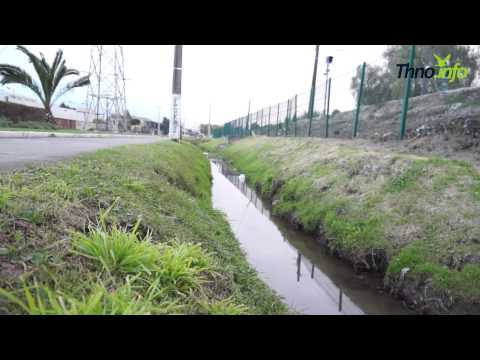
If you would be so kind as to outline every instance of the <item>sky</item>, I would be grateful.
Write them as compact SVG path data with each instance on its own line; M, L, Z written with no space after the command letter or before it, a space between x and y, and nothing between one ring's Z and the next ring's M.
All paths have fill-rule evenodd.
M253 111L287 100L296 94L306 94L310 91L315 53L315 45L183 45L182 103L182 120L187 128L198 128L199 124L208 123L210 105L211 107L211 123L219 125L239 117L247 115L249 100ZM135 115L149 117L155 121L164 116L171 118L171 97L174 45L124 45L127 108ZM354 105L354 99L350 89L350 82L357 66L363 62L381 64L382 54L386 47L382 45L320 45L317 84L324 84L325 61L326 55L335 57L329 71L332 78L331 109L350 110ZM58 48L63 50L67 65L88 74L90 59L90 45L30 45L26 47L36 53L43 53L49 62L53 59ZM24 54L17 51L13 45L0 45L0 63L8 63L24 67L33 71ZM59 99L58 104L64 101L68 104L85 104L86 88L79 88ZM35 96L17 85L9 85L9 90L21 95Z

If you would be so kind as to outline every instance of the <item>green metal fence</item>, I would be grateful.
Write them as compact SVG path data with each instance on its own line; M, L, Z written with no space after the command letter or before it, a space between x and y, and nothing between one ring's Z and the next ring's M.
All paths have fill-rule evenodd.
M215 129L213 136L240 138L247 136L320 137L354 138L359 136L366 137L378 137L384 139L402 139L414 133L421 120L418 116L414 119L407 116L412 107L409 101L412 86L410 77L399 78L394 70L387 73L387 78L382 79L383 83L395 85L389 96L384 98L381 91L374 100L371 93L365 92L365 88L371 87L378 79L378 69L387 66L395 67L395 64L386 64L382 57L369 63L360 60L355 68L349 69L338 69L330 76L322 71L314 74L311 88L307 91L295 95L285 101L248 113L244 116L225 123L222 127ZM338 94L345 91L355 94L354 103L349 111L340 111L331 106ZM411 67L415 66L415 45L403 48L402 61ZM348 70L338 75L336 73L343 70Z

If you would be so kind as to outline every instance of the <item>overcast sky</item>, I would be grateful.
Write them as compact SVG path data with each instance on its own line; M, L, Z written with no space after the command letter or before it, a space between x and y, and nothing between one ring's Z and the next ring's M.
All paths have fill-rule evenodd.
M230 45L226 46L214 45L184 45L183 50L182 116L188 128L197 128L200 123L208 123L209 104L212 106L212 123L219 124L247 114L249 98L252 102L252 110L256 110L285 100L299 93L307 93L310 89L315 51L315 46L283 45ZM158 119L159 115L170 117L173 56L173 45L124 45L127 108L134 114ZM379 64L386 46L376 45L320 45L319 59L318 84L324 84L325 57L330 54L334 59L331 69L332 82L331 109L347 110L353 107L353 97L349 88L351 78L357 66L363 62ZM62 48L69 67L88 72L90 59L90 45L34 45L26 47L37 53L42 52L51 62L57 49ZM14 46L0 45L0 63L9 63L33 69L26 60L25 55L16 51ZM58 101L58 105L63 99L68 103L84 104L86 95L86 89L76 89L73 93ZM30 95L28 91L23 90L18 86L8 86L14 89L17 94Z

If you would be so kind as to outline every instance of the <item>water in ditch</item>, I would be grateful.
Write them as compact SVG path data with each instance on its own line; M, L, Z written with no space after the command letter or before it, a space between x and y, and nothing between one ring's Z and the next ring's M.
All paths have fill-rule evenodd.
M256 269L264 281L281 296L291 309L304 314L349 315L376 314L410 314L400 302L379 291L381 279L371 275L357 276L349 265L330 255L309 235L292 229L281 219L271 215L268 204L264 203L246 183L241 181L238 175L230 171L222 161L211 159L211 168L213 180L212 191L213 207L224 212L236 237L246 254L248 262Z

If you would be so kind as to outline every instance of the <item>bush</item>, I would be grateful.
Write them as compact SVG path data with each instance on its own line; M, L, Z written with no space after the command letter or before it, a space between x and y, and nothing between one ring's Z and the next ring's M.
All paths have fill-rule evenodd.
M13 123L12 121L4 117L0 117L0 128L5 127L12 127Z
M5 117L0 117L0 128L11 128L34 129L41 129L54 130L58 129L56 125L43 121L19 121L17 122L9 119Z

